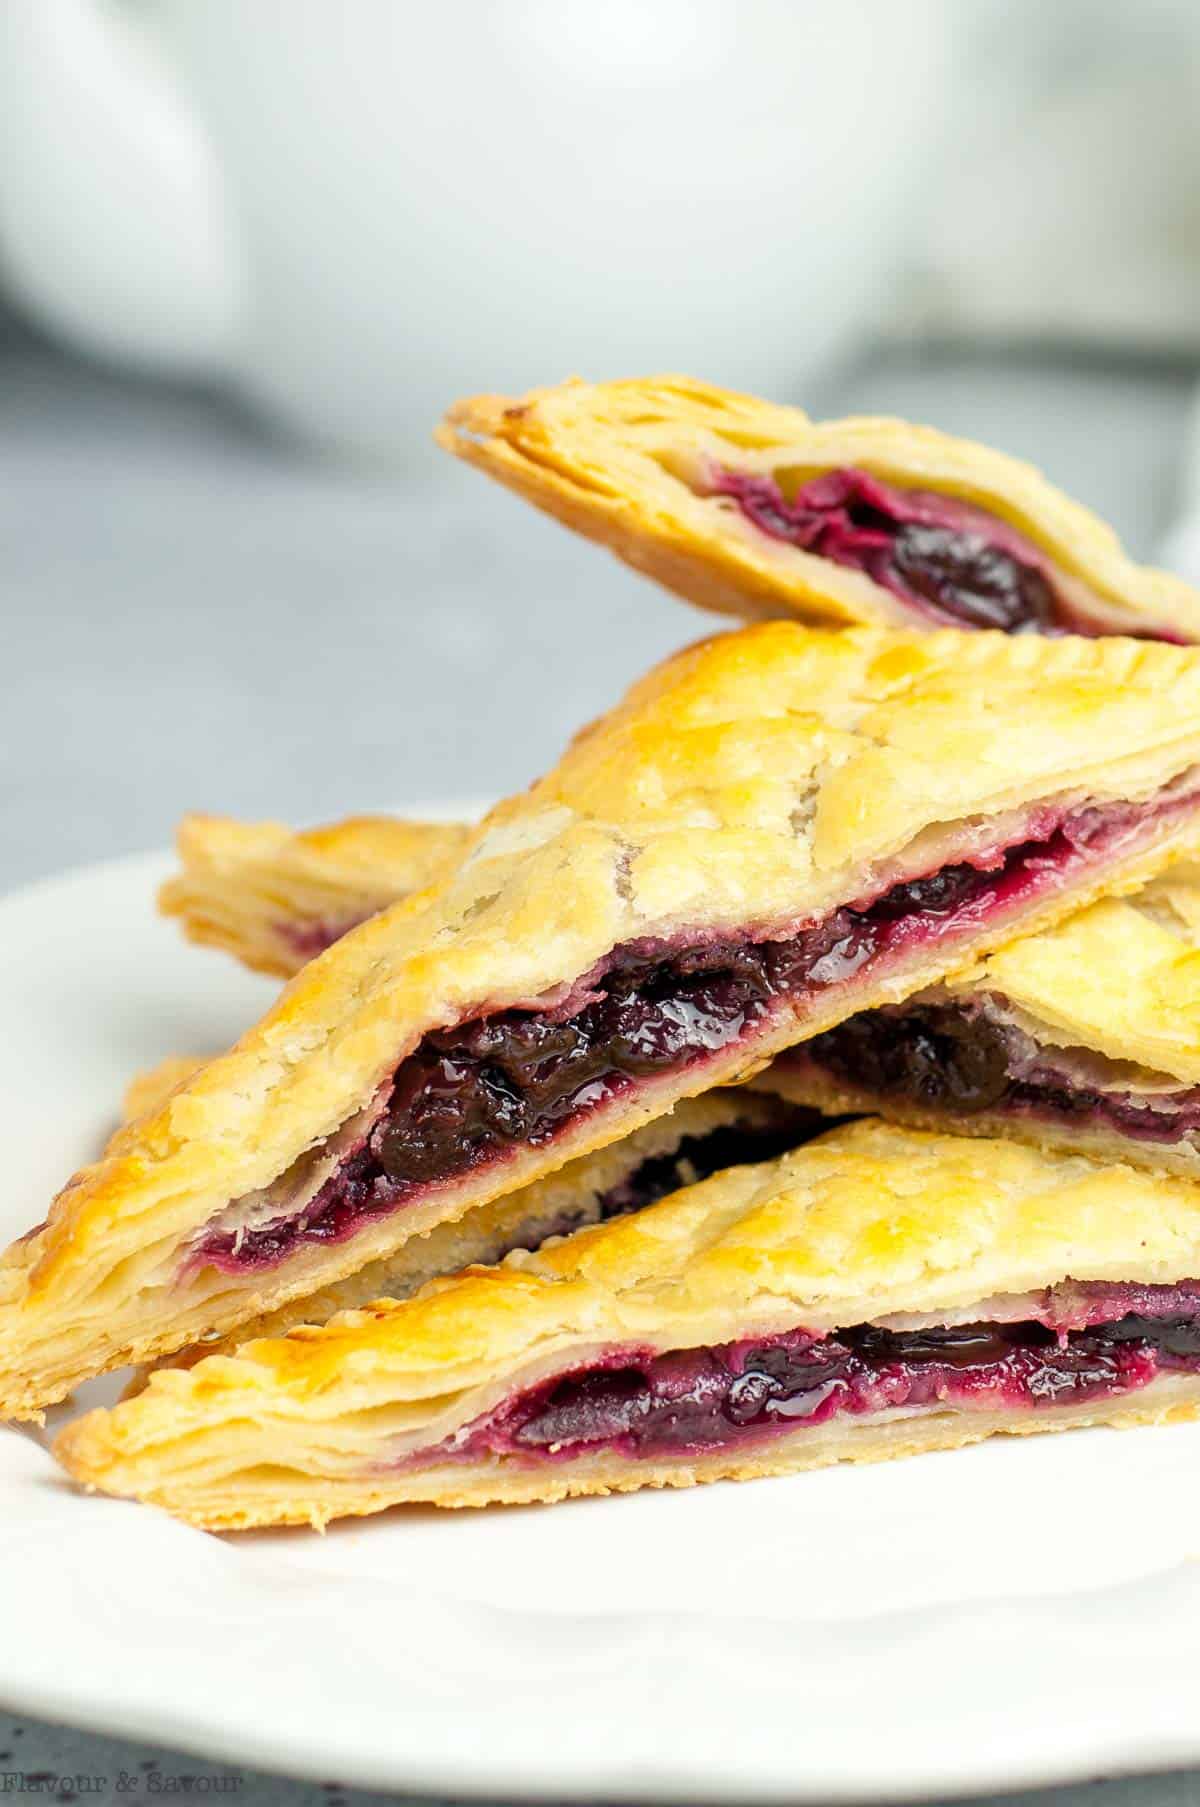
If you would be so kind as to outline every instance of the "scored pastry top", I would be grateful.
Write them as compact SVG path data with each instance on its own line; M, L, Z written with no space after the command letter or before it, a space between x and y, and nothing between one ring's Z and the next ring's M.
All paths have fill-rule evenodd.
M444 446L693 603L739 616L794 615L817 622L877 621L898 624L960 619L960 624L1052 632L1123 633L1188 640L1200 639L1200 595L1176 576L1134 565L1107 526L1048 482L1034 467L997 451L898 419L864 418L814 422L799 408L775 405L684 377L664 376L597 384L573 381L516 398L482 395L452 407L437 437Z
M1048 797L1142 798L1200 761L1200 652L1143 642L853 630L839 635L775 622L711 640L676 656L634 686L621 706L577 738L557 767L524 794L497 807L472 835L465 859L427 889L374 917L307 966L258 1025L112 1144L110 1156L78 1176L58 1198L47 1226L8 1254L35 1290L66 1269L86 1266L126 1223L137 1239L178 1237L234 1197L267 1185L290 1163L349 1119L428 1029L490 1010L562 997L618 945L733 933L817 919L832 907L937 867L948 824L960 835Z

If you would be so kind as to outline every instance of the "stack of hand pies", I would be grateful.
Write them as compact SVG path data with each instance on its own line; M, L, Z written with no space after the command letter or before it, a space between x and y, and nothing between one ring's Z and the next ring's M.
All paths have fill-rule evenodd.
M67 1423L55 1451L79 1480L218 1529L327 1520L411 1501L461 1506L743 1478L963 1444L994 1433L1159 1422L1200 1413L1200 863L1200 626L1200 597L1175 579L1131 565L1106 528L1020 462L892 419L826 422L680 379L660 379L471 400L453 409L440 435L447 447L696 604L750 619L669 659L572 743L552 771L471 828L363 818L309 833L192 817L163 903L190 936L288 981L272 1009L225 1055L177 1060L131 1086L126 1124L0 1263L0 1411L33 1418L89 1376L136 1364L123 1402Z

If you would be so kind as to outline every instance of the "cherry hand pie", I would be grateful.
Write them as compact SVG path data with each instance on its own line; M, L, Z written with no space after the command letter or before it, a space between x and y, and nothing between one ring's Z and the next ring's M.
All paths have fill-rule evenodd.
M835 1115L871 1110L903 1123L977 1135L1005 1135L1200 1178L1200 867L1180 863L1132 898L1102 900L1056 928L1003 949L960 978L899 1003L859 1014L781 1056L755 1083Z
M968 1443L993 1434L1190 1419L1200 1412L1200 1194L1194 1182L1032 1150L1017 1143L938 1136L862 1119L771 1163L722 1172L641 1212L432 1285L406 1303L388 1301L153 1377L137 1398L82 1418L59 1435L55 1451L73 1476L96 1488L153 1502L202 1527L231 1528L326 1521L410 1501L452 1506L539 1500L788 1472L843 1460L874 1460Z
M1122 634L1181 641L1200 641L1200 595L1178 578L1132 564L1109 529L1024 462L932 429L882 417L813 423L804 413L679 377L592 384L574 381L516 399L481 395L456 404L439 433L440 443L693 603L740 617L795 616L818 623L872 622L905 626L951 625L1035 633Z
M195 814L183 819L177 837L182 871L161 887L159 905L164 914L180 917L187 939L230 952L251 969L285 978L351 928L401 898L423 888L464 850L472 830L457 823L430 824L377 816L356 818L299 833L277 823L248 824L225 818Z
M116 1139L0 1262L0 1410L28 1416L105 1368L156 1358L334 1284L406 1243L655 1120L681 1099L750 1077L776 1054L864 1009L904 1000L1023 934L1048 927L1100 896L1140 887L1200 831L1200 651L1134 641L852 630L834 634L776 622L716 637L658 667L527 792L497 807L471 836L466 854L430 885L352 931L303 969L260 1023Z

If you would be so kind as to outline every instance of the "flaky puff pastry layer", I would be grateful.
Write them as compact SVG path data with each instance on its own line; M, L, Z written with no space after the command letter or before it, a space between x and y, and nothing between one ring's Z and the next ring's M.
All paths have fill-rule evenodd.
M427 1031L512 1007L554 1007L624 944L669 948L791 932L839 908L1028 832L1040 806L1151 798L1200 762L1200 652L1142 642L859 630L830 634L776 622L718 637L676 656L636 684L620 706L578 738L547 777L490 812L463 857L427 888L358 927L301 971L258 1025L118 1138L104 1159L77 1174L53 1204L47 1222L11 1248L0 1264L0 1412L32 1414L92 1373L165 1354L335 1283L427 1231L641 1127L685 1097L747 1077L776 1052L856 1011L922 989L1017 934L1048 926L1099 895L1141 885L1197 831L1198 801L1050 891L959 926L951 940L910 939L887 965L784 999L735 1043L613 1095L553 1138L435 1186L335 1244L306 1243L271 1267L230 1273L188 1260L202 1232L267 1199L286 1211L300 1175L334 1158L330 1142L365 1109Z
M164 914L179 918L188 940L227 951L252 970L287 978L343 933L398 900L423 888L465 849L471 830L462 824L412 822L384 816L357 817L303 832L272 822L249 824L223 817L195 814L184 817L176 836L182 870L161 887L158 904Z
M1003 1143L927 1135L866 1120L834 1131L773 1163L725 1171L640 1213L432 1285L407 1303L388 1302L203 1361L188 1371L161 1370L137 1399L86 1416L60 1434L55 1453L87 1485L153 1502L197 1524L215 1528L325 1521L408 1501L463 1505L690 1483L945 1447L990 1433L1196 1414L1200 1382L1168 1376L1137 1394L1090 1402L1078 1410L922 1408L776 1432L703 1455L689 1449L643 1462L608 1448L584 1456L447 1452L445 1442L526 1388L604 1357L714 1346L801 1328L818 1333L879 1321L954 1322L1026 1315L1032 1296L1066 1280L1171 1283L1200 1273L1200 1186Z
M341 1311L364 1306L381 1297L407 1299L433 1278L449 1275L471 1265L495 1265L514 1249L536 1249L552 1235L563 1235L601 1220L605 1198L648 1162L677 1156L685 1143L704 1140L723 1130L781 1132L793 1125L797 1144L821 1122L807 1123L780 1100L739 1088L724 1089L680 1102L673 1111L618 1142L573 1160L561 1169L406 1242L394 1255L372 1262L346 1278L240 1327L235 1338L194 1345L165 1359L172 1367L189 1366L214 1352L229 1353L249 1338L280 1336L299 1324L322 1324ZM139 1391L147 1376L142 1372L133 1385Z
M867 576L764 534L729 499L709 493L712 468L802 482L831 470L853 466L900 487L933 490L987 510L1025 535L1050 562L1073 613L1100 633L1137 633L1200 640L1200 595L1178 577L1131 563L1110 528L1050 484L1033 466L982 446L897 419L865 417L814 423L806 414L678 375L595 384L573 381L515 398L485 395L463 400L451 409L437 436L444 447L498 479L523 497L694 604L744 618L791 615L816 623L877 622L912 626L922 614Z
M1189 1086L1200 1085L1200 867L1182 861L1133 897L1103 900L1047 933L994 953L953 991L1000 994L1035 1027L1038 1041L1049 1046L1090 1049L1116 1062L1131 1062Z
M1012 943L912 1005L989 1002L1035 1044L1079 1067L1080 1085L1153 1100L1156 1095L1200 1086L1200 864L1182 859L1132 897L1103 899L1047 932ZM1033 1112L922 1106L904 1097L890 1096L806 1062L801 1048L757 1077L752 1084L830 1115L874 1112L916 1128L952 1127L957 1134L1014 1136L1039 1146L1066 1149L1200 1178L1200 1153L1192 1136L1170 1139L1170 1118L1164 1118L1164 1136L1125 1135L1094 1112L1060 1117Z

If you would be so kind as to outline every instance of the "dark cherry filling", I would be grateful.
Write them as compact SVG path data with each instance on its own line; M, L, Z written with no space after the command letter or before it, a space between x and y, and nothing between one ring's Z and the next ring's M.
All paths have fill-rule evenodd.
M1032 1408L1080 1403L1143 1387L1162 1372L1200 1372L1200 1317L1181 1305L1179 1287L1129 1289L1147 1309L1077 1330L1059 1330L1035 1320L898 1332L863 1324L819 1339L800 1330L766 1340L661 1354L617 1350L605 1361L530 1388L419 1459L495 1456L570 1459L600 1447L637 1459L724 1448L847 1414L862 1416L904 1408ZM1153 1314L1158 1293L1172 1315Z
M353 1233L365 1221L406 1205L420 1190L465 1174L525 1146L542 1147L569 1125L648 1079L689 1068L751 1038L791 1001L817 994L919 946L976 930L995 912L1027 903L1080 868L1112 854L1153 823L1196 804L1186 788L1145 803L1079 809L1038 819L1039 838L977 854L974 863L945 867L779 939L712 941L695 947L622 947L576 991L586 1000L571 1012L511 1010L429 1034L396 1071L386 1103L364 1138L308 1204L258 1227L210 1229L192 1248L188 1268L208 1261L228 1270L275 1263L301 1242L335 1242Z
M952 1005L916 1007L897 1012L867 1011L813 1038L797 1054L797 1059L815 1064L846 1082L883 1097L901 1098L916 1104L970 1112L993 1107L1003 1101L1011 1086L1008 1039L997 1025Z
M988 511L934 492L896 488L854 467L829 472L805 484L789 503L773 478L718 469L711 480L710 493L728 496L762 532L845 567L860 570L889 592L952 623L1011 632L1102 634L1104 627L1081 618L1056 589L1050 562L1029 540ZM1172 634L1155 632L1153 638L1174 639Z
M600 1194L560 1213L552 1223L539 1222L534 1233L518 1235L504 1247L504 1254L518 1248L534 1249L553 1236L569 1234L582 1227L640 1211L679 1188L697 1183L722 1169L773 1159L832 1127L830 1118L802 1107L790 1107L774 1123L732 1123L715 1129L706 1135L684 1137L673 1151L647 1158L619 1183ZM499 1261L500 1252L488 1258Z
M1044 1050L1043 1065L1025 1055L1023 1037L978 1009L947 1004L863 1013L818 1036L796 1052L796 1061L813 1063L849 1083L884 1098L898 1098L921 1106L968 1113L989 1110L1014 1110L1074 1120L1088 1117L1138 1139L1174 1143L1200 1128L1200 1088L1181 1087L1177 1092L1156 1093L1151 1103L1131 1091L1107 1091L1076 1082L1053 1064L1053 1050Z
M697 1183L726 1168L774 1159L831 1128L831 1120L818 1112L795 1107L779 1123L768 1124L736 1123L719 1127L706 1135L684 1137L674 1151L644 1160L626 1179L608 1190L598 1200L598 1213L589 1214L589 1221L603 1221L643 1209L681 1187Z

